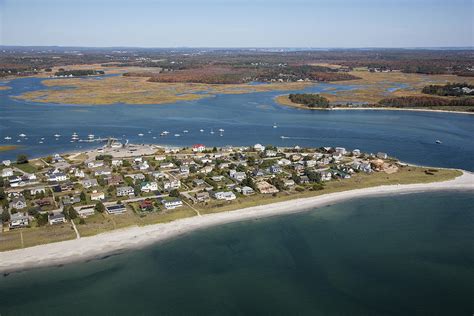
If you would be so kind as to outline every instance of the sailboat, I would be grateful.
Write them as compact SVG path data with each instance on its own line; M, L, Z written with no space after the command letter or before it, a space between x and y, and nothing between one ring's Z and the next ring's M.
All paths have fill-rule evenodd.
M274 123L273 126L273 128L277 128L278 127L276 123Z

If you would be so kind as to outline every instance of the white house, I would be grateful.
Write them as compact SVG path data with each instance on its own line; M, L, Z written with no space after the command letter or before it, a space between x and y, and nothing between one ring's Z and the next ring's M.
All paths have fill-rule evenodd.
M221 191L217 192L213 192L212 194L214 198L220 200L224 200L228 201L236 199L236 197L234 193L232 192L228 192Z
M10 229L25 227L29 225L29 218L26 213L19 212L11 215L10 219L10 223L9 225Z
M165 181L164 184L164 189L167 190L171 190L180 188L181 184L180 180L176 179L176 180Z
M4 178L8 177L13 176L13 169L9 168L4 168L2 171L2 177Z
M159 190L158 189L158 186L156 182L145 182L141 184L141 191L144 192L148 192L146 193Z
M257 143L257 144L254 145L254 149L257 151L263 152L265 149L266 148L262 145Z
M84 179L86 180L82 180L81 183L82 184L84 188L89 188L99 186L98 181L95 179Z
M87 165L88 168L95 168L102 167L104 166L104 162L100 160L96 160L94 161L88 162Z
M193 153L194 152L203 152L206 148L206 146L202 144L196 144L192 146Z
M161 202L166 209L174 209L182 206L183 204L181 200L179 199L175 199L173 200L162 200Z
M356 156L360 156L361 152L359 149L354 149L352 152L353 155Z
M30 189L30 194L34 196L35 195L41 193L45 193L46 191L45 192L45 187L41 186L42 187L35 187Z
M383 159L387 159L388 157L387 153L382 152L378 152L376 156L378 157L376 158Z
M9 160L3 160L2 163L3 165L8 167L9 166L11 165L11 161Z
M122 186L124 187L119 187L116 189L116 193L117 197L130 196L134 196L134 189L130 186Z
M335 151L337 154L345 155L346 153L346 149L343 147L337 147L336 146Z
M237 181L244 181L242 180L246 179L246 173L244 172L237 172L237 171L233 169L229 171L229 176Z
M50 225L61 224L61 223L65 223L66 221L64 214L60 213L53 213L48 216L48 221Z
M123 165L123 161L120 159L112 159L111 164L116 167L121 166Z
M90 195L90 199L93 201L100 201L105 199L105 194L103 192L93 191Z
M78 178L84 178L85 176L85 175L84 171L78 168L76 168L74 172L74 176Z

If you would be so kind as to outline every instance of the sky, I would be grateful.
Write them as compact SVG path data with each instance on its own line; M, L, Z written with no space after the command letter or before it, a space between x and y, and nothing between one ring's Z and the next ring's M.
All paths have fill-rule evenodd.
M316 48L383 47L459 47L474 46L474 0L271 0L0 0L0 45L120 47L312 47Z

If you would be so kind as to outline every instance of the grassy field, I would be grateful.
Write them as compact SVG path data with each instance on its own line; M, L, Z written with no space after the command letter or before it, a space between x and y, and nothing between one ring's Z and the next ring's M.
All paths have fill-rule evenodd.
M461 175L462 171L443 169L430 169L432 174L426 173L427 168L409 166L400 168L398 172L391 174L381 172L370 174L356 173L351 179L341 180L335 180L325 183L323 190L314 191L307 189L302 192L280 192L276 196L259 194L238 199L231 202L211 201L208 205L198 204L193 206L202 214L214 213L235 210L243 208L274 203L299 198L310 197L330 193L377 186L395 184L429 183L449 180ZM188 207L183 207L175 210L145 213L135 213L128 209L127 214L119 215L97 214L85 219L85 224L79 224L79 218L74 221L79 231L81 236L90 236L120 228L132 226L141 226L160 223L164 223L183 218L196 216L195 211ZM71 239L75 239L75 234L70 224L66 223L62 225L19 229L0 233L0 251L8 250Z

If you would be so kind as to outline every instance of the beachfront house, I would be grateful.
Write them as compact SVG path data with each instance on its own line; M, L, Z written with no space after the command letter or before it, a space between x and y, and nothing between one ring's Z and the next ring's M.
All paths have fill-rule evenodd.
M116 215L123 214L126 212L126 208L124 204L113 204L115 205L106 206L106 212L111 215Z
M4 168L2 171L2 177L4 178L13 176L14 173L12 168Z
M210 200L210 196L208 192L197 192L195 195L196 200L199 202L206 202Z
M215 199L220 200L227 200L225 201L235 200L236 198L235 194L232 192L223 191L220 191L216 192L212 192L212 195Z
M165 208L169 210L170 209L174 209L182 206L183 204L181 200L179 199L175 199L169 200L163 199L161 202Z
M9 228L11 229L25 227L29 225L29 218L26 213L21 212L17 212L17 213L12 214L10 218Z
M66 222L66 219L63 213L50 213L48 217L48 221L50 225L61 224Z
M252 188L248 186L243 186L245 187L242 187L241 192L243 195L247 195L246 196L255 194L255 192Z
M203 152L206 148L206 146L202 144L194 144L192 147L192 151L195 152Z
M144 192L148 193L149 192L156 191L158 190L158 186L156 182L145 182L141 183L141 191Z
M257 189L263 194L271 194L279 192L279 190L274 186L265 181L261 181L256 183Z

